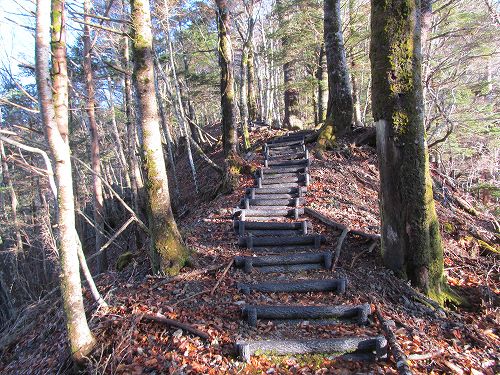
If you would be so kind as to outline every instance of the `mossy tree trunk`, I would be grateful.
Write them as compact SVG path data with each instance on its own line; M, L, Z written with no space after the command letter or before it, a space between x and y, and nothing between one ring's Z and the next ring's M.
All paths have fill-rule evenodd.
M372 0L371 23L372 36L370 51L372 78L372 100L373 114L377 129L377 148L381 181L380 198L382 253L385 264L399 276L411 280L413 286L418 287L431 297L442 303L445 283L443 272L443 250L434 203L423 120L423 106L421 76L420 19L420 0Z
M249 124L248 87L248 72L247 68L248 60L248 43L245 41L243 44L241 57L240 70L240 108L241 128L243 139L243 144L244 152L250 148L249 132L248 130Z
M248 102L248 106L249 118L251 122L257 120L257 115L258 111L257 108L257 98L255 76L255 69L254 52L252 40L253 36L253 31L249 37L249 43L247 64L248 78L247 90L248 92L247 96Z
M328 75L328 83L329 91L326 121L318 140L318 144L321 148L326 147L334 146L336 138L345 135L351 129L353 114L353 104L350 81L350 77L346 60L343 37L341 15L340 0L324 0L324 36Z
M145 172L145 185L148 201L147 208L151 238L151 261L153 272L160 272L171 275L177 273L184 264L188 257L188 250L183 243L172 212L166 168L162 148L158 107L155 94L154 71L154 64L152 50L152 38L150 9L148 1L138 0L131 0L132 7L134 75L138 101L139 121L142 130L143 138L142 150L143 154L143 168Z
M320 48L318 59L318 67L316 73L316 79L318 83L318 100L317 104L318 108L317 110L318 114L318 123L324 123L326 119L326 115L328 100L328 80L326 60L325 48L323 43Z
M91 34L90 27L91 19L89 15L91 12L91 5L90 0L84 0L84 10L83 43L84 47L83 52L83 66L87 96L87 100L86 111L88 116L91 142L91 162L92 170L96 173L92 175L93 181L93 213L95 229L95 251L99 252L103 243L104 223L104 203L102 183L100 178L101 172L100 156L99 137L98 127L95 114L95 91L93 74L92 69L91 40ZM103 251L98 257L98 268L99 272L103 272L108 268L107 252Z
M95 346L95 340L87 324L83 302L77 250L79 246L75 228L75 217L73 184L68 133L68 83L66 53L65 13L63 0L37 0L36 7L35 67L37 88L41 117L48 145L55 163L55 178L57 186L58 221L58 243L61 271L60 279L61 285L61 292L72 359L82 363ZM52 77L49 71L49 61L52 57ZM53 38L49 39L49 32Z
M221 72L220 88L221 92L221 100L222 122L224 154L226 158L235 156L238 152L238 140L236 122L236 107L234 85L234 66L232 48L230 33L230 18L227 0L216 0L217 10L218 44L219 56L219 64Z

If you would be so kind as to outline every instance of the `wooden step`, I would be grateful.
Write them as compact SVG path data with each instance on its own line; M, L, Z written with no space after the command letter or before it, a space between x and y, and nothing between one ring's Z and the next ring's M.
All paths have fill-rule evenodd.
M291 146L300 146L304 145L304 141L299 139L300 140L285 140L281 142L275 143L266 143L265 145L265 149L282 148L288 147Z
M233 226L237 232L247 229L258 229L263 230L267 229L290 230L306 230L303 228L311 228L311 224L307 221L291 222L262 222L244 221L240 221L236 220L233 222Z
M292 186L288 187L278 186L271 186L273 187L253 188L247 188L246 193L252 198L258 197L258 195L263 194L296 194L300 197L307 191L307 187Z
M309 167L310 165L310 160L308 159L298 159L294 160L264 160L264 166L267 167L271 168L275 167L292 166L305 166Z
M279 199L263 199L259 197L254 199L245 198L240 201L240 208L250 209L251 206L279 206L286 207L284 206L294 207L298 207L306 203L304 198Z
M304 159L308 159L309 157L309 153L307 149L305 151L299 150L290 150L286 149L288 150L280 150L279 152L275 151L266 150L266 152L264 152L264 159L271 160L285 160Z
M368 323L368 317L371 313L371 307L368 303L360 305L314 306L291 305L245 305L242 310L242 315L247 321L250 326L256 326L258 319L273 320L281 319L282 320L302 320L335 319L354 319L358 325L364 325Z
M276 237L270 236L266 237L240 236L238 240L238 245L248 247L246 248L252 249L255 247L263 247L286 246L304 246L309 245L317 249L321 246L322 243L326 242L326 238L324 236L317 234L313 235L309 235L288 237Z
M297 219L299 218L299 216L304 214L304 208L276 208L268 209L259 207L258 209L236 209L233 216L237 217L241 220L245 220L246 217L266 217L270 218L279 217L291 217ZM268 205L263 207L269 207Z
M307 187L306 182L307 184L308 180L295 182L282 182L270 181L270 183L263 183L262 179L257 179L256 182L256 186L254 187L260 188L264 188L268 187L272 189L275 188L288 188L303 187Z
M257 353L273 353L273 355L286 355L315 354L326 353L349 359L357 359L382 360L387 358L387 339L383 336L367 337L347 336L338 338L320 339L296 340L268 340L241 342L236 342L236 349L241 360L249 362L251 357Z
M281 272L278 267L283 266L315 266L315 268L307 268L307 270L312 269L322 269L320 268L330 269L332 264L332 256L330 252L323 252L319 253L302 253L278 255L252 256L238 256L234 258L234 265L238 268L243 268L244 271L248 273L255 269L256 269L260 272ZM300 271L300 267L295 268L297 269L292 269L293 272Z
M308 167L298 166L287 166L289 167L271 168L265 168L261 167L257 172L258 176L260 177L264 176L265 177L272 175L286 174L291 173L309 173L309 171Z
M237 289L244 294L249 294L253 291L265 293L298 293L321 292L334 292L338 294L342 294L345 293L347 281L344 277L339 279L328 279L306 280L288 280L277 282L265 282L253 284L243 283L237 283Z
M262 184L260 185L271 185L287 183L292 183L305 184L307 187L310 183L310 178L309 174L293 174L289 175L266 176L265 178L256 177L256 185ZM259 181L260 178L260 183Z
M292 141L304 141L305 139L304 135L298 134L292 134L290 135L277 137L273 138L266 143L269 143L274 144Z

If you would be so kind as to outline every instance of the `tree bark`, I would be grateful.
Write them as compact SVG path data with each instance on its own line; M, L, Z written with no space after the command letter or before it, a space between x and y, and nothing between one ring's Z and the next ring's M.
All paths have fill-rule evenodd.
M143 166L147 179L146 189L148 200L148 211L151 236L151 261L153 272L161 272L172 275L177 273L181 269L188 257L188 250L183 243L174 218L171 206L167 174L162 147L158 109L155 93L153 52L152 47L153 38L151 28L151 19L149 3L141 0L132 0L133 42L134 64L134 71L140 117L140 124L143 135Z
M352 124L353 112L353 103L351 91L350 78L345 53L342 29L340 0L324 0L324 36L328 75L328 82L329 92L327 112L326 117L327 119L318 139L318 144L320 148L327 148L335 145L336 138L344 135L349 132Z
M16 192L15 191L10 173L9 167L6 160L6 155L3 142L0 138L0 157L2 173L2 179L8 190L10 195L11 217L11 221L14 227L16 244L15 254L16 258L16 269L17 267L17 257L23 250L23 246L22 239L19 222L17 214L18 201ZM2 126L2 116L0 112L0 130Z
M113 81L109 75L107 78L108 85L109 101L108 100L110 110L112 131L114 136L117 148L117 152L120 164L122 168L126 183L126 186L130 188L131 187L131 183L128 165L125 155L121 137L116 119L116 116L114 100L114 96Z
M77 362L83 362L95 345L95 340L87 324L83 303L76 239L74 202L70 153L68 138L68 91L68 80L66 70L66 39L64 2L60 0L37 0L36 15L35 59L36 63L36 80L41 116L47 141L53 157L56 162L56 180L58 187L58 212L59 252L61 267L61 291L72 358ZM52 46L52 80L49 73L49 60L51 56L50 46ZM52 44L48 36L52 31ZM52 14L52 26L50 22L50 10Z
M234 67L232 49L232 45L230 35L230 20L227 0L216 0L217 10L218 41L219 59L219 64L221 71L221 78L220 82L223 138L223 142L224 154L226 158L235 156L238 152L238 140L236 122L236 108L234 86Z
M253 45L252 41L253 35L253 26L255 21L252 20L251 32L249 31L248 53L247 64L247 76L248 80L247 85L247 89L248 111L249 121L253 121L257 120L257 96L255 88L255 66Z
M102 233L104 229L104 202L102 184L100 179L96 175L101 175L99 136L98 127L95 115L95 93L94 80L92 70L92 61L90 26L91 19L89 15L91 6L90 0L84 0L84 11L83 42L84 47L83 52L83 66L87 96L87 100L86 111L88 116L91 142L91 162L92 168L95 173L93 176L93 212L95 228L95 251L98 252L102 246L103 240ZM102 252L98 259L98 272L103 272L108 268L107 252Z
M381 181L380 198L382 253L385 264L399 276L411 280L412 284L421 289L429 296L443 303L445 288L445 279L443 275L443 251L433 197L423 119L423 105L421 75L420 16L420 0L372 0L371 22L372 36L370 50L372 78L372 101L373 115L377 129L377 148Z
M318 98L317 103L318 111L318 124L324 123L326 119L326 115L328 100L328 80L326 60L325 51L325 47L323 43L320 48L319 56L318 61L318 66L316 74L316 79L318 83Z
M248 88L248 64L249 46L246 40L243 44L241 57L240 70L240 106L241 130L243 138L243 145L244 151L247 151L250 147L249 133L248 129L249 123Z

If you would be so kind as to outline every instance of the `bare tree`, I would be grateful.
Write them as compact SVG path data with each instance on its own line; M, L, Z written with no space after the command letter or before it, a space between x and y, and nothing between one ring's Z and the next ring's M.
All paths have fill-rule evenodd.
M95 252L99 251L102 245L103 240L104 222L104 205L103 190L101 180L96 176L101 174L99 135L98 127L95 114L95 87L92 66L92 61L90 19L91 0L84 0L84 10L83 43L84 47L83 52L83 66L87 96L86 111L88 116L91 141L91 161L92 169L97 174L93 174L93 205L95 232ZM104 271L108 268L107 254L104 250L98 258L98 263L99 273Z
M143 166L147 179L146 189L148 200L148 207L149 224L151 235L151 261L153 272L161 271L168 274L174 274L178 272L188 258L188 250L183 243L172 212L167 175L161 141L160 125L155 90L154 64L152 46L151 17L149 3L141 0L132 0L133 38L134 70L136 88L139 107L139 121L142 131Z
M35 50L37 88L42 121L47 141L56 167L55 172L58 189L58 213L59 251L61 267L61 289L72 358L79 363L89 354L95 345L95 340L87 324L82 295L78 255L78 243L76 235L73 184L68 136L68 78L66 72L66 40L64 0L37 0L36 15L36 27ZM49 72L49 60L51 56L52 51L52 78ZM51 31L52 38L48 39Z

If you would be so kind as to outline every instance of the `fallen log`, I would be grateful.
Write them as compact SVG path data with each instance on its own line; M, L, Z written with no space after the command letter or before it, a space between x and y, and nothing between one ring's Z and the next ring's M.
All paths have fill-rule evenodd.
M388 342L395 360L397 369L400 375L413 375L406 357L400 346L389 322L385 320L378 307L375 302L375 313L380 324L385 333Z

